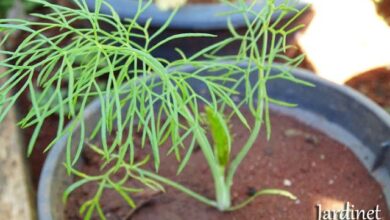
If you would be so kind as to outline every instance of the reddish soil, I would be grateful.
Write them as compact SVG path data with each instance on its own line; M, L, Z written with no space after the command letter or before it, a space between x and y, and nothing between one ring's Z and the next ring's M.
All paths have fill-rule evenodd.
M357 90L370 98L379 105L386 109L386 110L390 112L390 68L383 67L368 71L357 76L346 82L347 85Z
M179 219L198 220L236 219L243 220L310 220L315 219L316 211L315 206L318 202L324 206L331 201L350 202L358 209L373 209L377 204L380 206L382 219L390 219L386 203L379 184L374 180L360 162L349 149L331 138L291 118L272 112L273 131L271 140L267 142L264 136L259 137L252 150L240 167L235 179L233 190L233 203L237 204L256 190L267 188L278 188L287 190L296 195L299 199L294 201L282 197L274 196L259 197L246 207L234 212L222 213L195 200L172 188L167 187L167 193L158 195L142 206L130 216L131 210L113 191L105 191L102 198L101 203L107 219L112 220L126 219L141 220L175 220ZM208 168L201 151L197 149L182 175L176 176L177 161L171 156L162 159L160 170L160 175L170 178L210 198L214 197L213 185ZM66 211L69 220L83 219L78 214L79 206L94 194L96 189L96 184L88 184L76 190L70 197ZM248 131L238 124L238 118L231 121L235 135L233 152L237 152L248 136ZM84 156L87 162L79 167L86 173L95 174L99 173L99 158L87 150ZM163 152L169 147L169 143L160 147ZM149 169L154 168L151 164Z

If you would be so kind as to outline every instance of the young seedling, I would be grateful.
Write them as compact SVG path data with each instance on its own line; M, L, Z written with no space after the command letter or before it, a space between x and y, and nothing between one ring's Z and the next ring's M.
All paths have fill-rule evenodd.
M137 20L151 3L139 4L138 12L133 19L122 21L111 6L102 0L98 0L95 11L89 11L84 0L74 1L76 8L61 6L42 0L34 0L52 11L45 14L34 14L35 20L8 19L0 20L0 28L2 36L2 47L16 30L29 33L15 51L0 51L7 57L0 65L9 69L0 74L0 78L5 78L6 82L0 86L0 122L24 91L30 93L32 106L29 112L20 122L21 127L36 126L27 153L31 153L43 124L50 115L58 114L59 124L56 137L48 149L62 137L67 137L65 167L69 173L80 178L64 192L64 201L76 189L87 183L96 183L98 187L94 196L79 208L85 219L90 219L94 212L105 220L100 201L104 190L114 190L133 208L137 206L132 196L147 188L159 192L164 191L164 186L170 186L206 204L223 211L231 211L241 208L259 195L272 194L295 198L290 192L274 189L267 189L256 192L253 196L238 204L232 204L231 190L237 170L254 144L263 125L269 139L271 132L269 108L270 103L291 107L295 105L268 97L267 85L270 80L287 80L305 85L309 84L294 77L287 66L296 67L304 57L290 58L283 54L290 47L286 43L286 37L301 28L301 25L289 27L304 11L298 11L288 3L276 5L270 0L260 12L253 10L256 0L248 4L243 0L236 3L223 1L233 9L225 14L241 13L248 29L245 34L239 34L228 19L230 37L200 50L195 54L187 57L180 49L176 49L182 58L171 62L151 55L153 51L166 43L182 38L216 37L210 34L198 33L176 34L156 43L157 36L166 30L175 12L159 30L151 35L148 31L150 20L141 26ZM160 151L160 147L169 140L172 144L169 150L180 163L178 173L184 172L195 147L199 146L206 160L215 185L215 198L207 198L179 183L159 175L160 161L166 158ZM102 157L101 174L93 175L81 172L76 166L87 142L99 136L102 146L91 146L94 151ZM249 136L243 146L234 146L239 149L237 154L232 155L233 139L228 123L232 117L237 117L248 130ZM84 117L87 105L92 98L100 100L100 119L90 135ZM240 50L234 55L219 55L220 50L234 43L240 43ZM137 148L149 146L150 153L143 160L136 159ZM286 62L286 67L278 69L277 73L270 74L276 59ZM193 82L204 85L208 98L201 92L194 91ZM121 170L126 170L125 175L121 181L113 181L112 176ZM126 184L129 179L142 183L144 187L130 187ZM132 134L137 131L141 134L141 147L136 144ZM251 124L242 112L243 108L249 109ZM281 23L285 16L292 12L296 13L287 22ZM111 14L100 14L101 6L110 9ZM154 170L144 168L148 163L153 163ZM114 141L109 144L107 135L113 135ZM64 126L65 119L73 119L68 126ZM185 139L190 140L188 145L182 148ZM103 29L102 26L109 26L110 30ZM46 34L53 30L57 34ZM141 43L132 39L143 39Z

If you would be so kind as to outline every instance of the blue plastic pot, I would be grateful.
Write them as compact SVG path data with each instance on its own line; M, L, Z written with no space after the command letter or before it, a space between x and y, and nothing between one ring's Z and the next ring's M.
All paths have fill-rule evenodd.
M179 10L170 24L170 28L179 29L187 29L206 30L227 29L227 17L231 19L233 26L237 27L241 27L245 25L245 22L242 15L237 14L228 16L220 15L233 10L232 7L219 3L215 3L211 4L188 4L184 6ZM154 4L150 5L138 19L139 23L144 24L148 19L152 18L152 22L151 25L155 27L159 27L164 24L171 14L171 11L162 11ZM121 18L133 18L137 11L139 3L139 0L106 0L115 10ZM294 5L298 8L302 8L307 1L303 0L291 0L289 4ZM259 11L265 6L267 0L260 0L253 9ZM92 11L95 8L96 0L85 0ZM110 11L108 7L103 7L101 12L110 14ZM285 0L275 0L275 5L279 5L285 2ZM145 5L146 0L141 3Z

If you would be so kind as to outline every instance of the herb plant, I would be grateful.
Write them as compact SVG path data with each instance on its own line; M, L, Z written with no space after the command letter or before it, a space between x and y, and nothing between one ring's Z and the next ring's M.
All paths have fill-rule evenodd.
M290 25L302 14L287 2L276 6L273 0L268 0L266 6L259 12L252 9L256 1L248 4L244 1L233 2L223 1L233 9L225 14L242 13L248 30L245 34L239 34L228 19L231 37L201 50L190 57L177 49L182 58L171 62L150 54L165 43L181 38L216 37L206 33L189 33L173 35L160 42L155 42L156 37L166 30L176 11L156 33L149 34L150 19L146 24L137 23L137 19L151 3L141 1L135 18L122 21L111 6L102 0L97 1L96 11L89 11L84 0L74 1L76 8L53 4L43 0L33 0L49 9L51 13L31 15L37 18L32 21L16 19L0 20L2 47L17 30L29 33L15 51L2 50L1 54L7 57L0 64L8 69L0 75L0 79L6 78L6 82L0 86L0 120L2 120L24 91L30 94L32 106L29 112L20 122L21 127L36 126L28 148L30 155L44 121L53 114L58 114L59 124L56 137L48 149L62 137L67 136L66 165L67 172L80 178L65 191L64 200L76 189L85 184L95 182L98 186L95 196L83 204L80 211L89 220L94 212L105 220L105 216L99 203L104 189L115 190L132 208L137 207L131 195L149 187L153 190L164 190L164 185L170 186L206 204L223 211L231 211L243 207L259 195L272 194L295 198L290 192L274 189L263 189L247 200L235 205L231 203L231 190L236 172L255 142L263 125L269 139L271 132L269 108L270 103L291 107L295 104L273 99L267 93L267 83L272 80L287 80L305 85L309 84L294 77L287 68L281 68L277 74L271 74L273 63L277 59L292 67L297 66L304 57L290 58L284 55L289 46L286 42L287 36L303 27ZM158 147L170 139L172 143L169 152L175 155L180 164L178 174L183 172L196 146L200 147L209 167L215 186L215 198L208 198L158 174L159 166L163 158ZM99 135L101 139L102 146L89 146L102 157L102 174L94 176L78 171L76 165L86 144ZM229 128L229 120L236 115L248 129L249 136L237 155L232 155L231 149L234 144L233 135ZM92 98L100 100L100 120L91 135L87 135L86 123L83 119L87 105ZM206 85L210 99L206 99L191 87L188 80L196 80ZM217 53L223 48L237 42L241 45L237 54L224 56ZM135 159L136 147L143 147L149 142L151 154L140 161ZM130 178L144 184L143 188L131 188L125 185ZM78 125L80 129L77 149L72 150L73 135ZM136 130L142 134L142 146L136 146L132 135ZM124 169L127 175L120 181L111 180L112 175ZM242 113L243 107L250 109L252 124ZM154 163L155 171L144 169L146 163ZM111 14L100 13L100 7L109 7ZM286 22L282 22L286 15L292 12L296 13ZM243 94L239 92L238 85L245 83L245 90ZM257 74L258 81L252 84L249 77ZM73 119L66 128L63 123L67 119ZM190 144L183 146L183 139L190 139ZM112 135L115 140L108 144L108 135ZM194 67L196 71L186 71L186 66ZM205 76L204 72L214 72L219 74ZM236 95L244 96L240 101L234 100ZM132 39L142 39L144 43L138 43ZM203 113L200 106L206 106ZM277 19L271 19L276 13ZM19 89L12 92L19 85Z

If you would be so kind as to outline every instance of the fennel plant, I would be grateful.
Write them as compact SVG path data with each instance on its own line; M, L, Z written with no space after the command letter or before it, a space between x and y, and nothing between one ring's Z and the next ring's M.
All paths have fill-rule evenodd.
M239 204L231 204L231 190L236 172L255 142L263 125L269 139L271 132L269 108L270 103L291 107L295 104L273 99L267 93L267 83L272 80L287 80L305 85L309 84L294 77L287 68L281 68L277 74L271 74L272 64L277 58L292 67L297 66L304 57L290 58L284 55L289 46L286 42L287 36L303 27L290 25L304 12L294 8L288 1L280 5L275 5L273 0L267 0L267 5L260 12L253 9L256 0L249 4L244 1L233 2L223 1L233 9L224 15L240 13L246 21L247 33L239 34L227 19L231 37L205 48L200 49L198 53L188 56L178 49L181 58L171 62L150 54L166 43L181 38L216 37L206 33L187 33L174 35L156 43L155 38L167 29L175 12L159 30L150 36L148 31L150 20L145 24L138 23L137 19L153 2L140 0L138 11L134 18L122 21L112 7L102 0L98 0L96 9L90 12L84 0L75 0L75 9L41 0L33 0L51 10L48 14L32 14L36 19L31 20L13 19L0 19L1 43L3 47L15 32L28 32L27 36L15 51L0 50L6 57L0 64L8 70L0 74L0 78L5 78L6 82L0 86L0 122L24 91L30 94L32 106L28 114L19 122L22 127L36 126L28 147L30 155L45 120L53 114L58 114L59 124L56 137L47 150L62 137L67 137L67 142L65 166L68 172L80 178L64 191L64 201L76 189L85 184L95 182L98 186L96 194L82 205L80 211L87 220L95 213L105 220L100 201L104 189L115 190L132 208L137 207L131 195L144 189L125 186L126 180L133 179L154 190L163 190L165 186L170 186L206 204L223 211L231 211L241 208L259 195L272 194L295 198L290 192L274 189L264 189ZM158 147L170 139L172 143L169 152L175 155L180 164L178 173L184 172L195 146L199 145L208 165L215 184L215 198L208 198L160 175L158 171L162 156ZM87 142L100 135L102 146L90 146L102 159L102 174L94 176L78 171L76 165ZM231 155L231 148L234 143L227 123L235 115L248 129L249 137L236 155ZM91 135L87 135L86 122L82 119L90 99L100 99L100 120ZM151 154L142 160L135 160L135 143L132 135L134 131L142 132L142 148L149 142ZM206 85L210 99L205 99L203 95L194 91L187 80L197 80ZM218 55L218 51L238 41L241 46L236 55ZM111 180L112 174L124 169L127 175L120 181ZM250 124L241 112L244 107L249 109L254 122ZM78 125L80 130L76 149L72 149L74 132ZM154 163L155 171L144 169L146 163ZM100 14L100 7L110 8L110 14ZM239 93L238 86L244 82L245 86L244 94ZM252 84L249 77L257 74L258 81ZM191 143L183 148L182 141L188 137ZM237 102L232 98L241 94L244 98ZM195 67L195 71L187 72L185 66ZM113 143L108 143L108 135L114 135ZM143 39L143 44L135 43L134 38ZM204 75L203 72L219 72L215 75ZM282 20L290 13L295 14L286 21ZM63 123L67 118L73 121L67 126ZM200 111L200 105L206 106L204 113ZM224 115L227 109L231 110L232 114ZM102 26L111 26L109 31ZM20 89L12 92L18 85ZM271 19L276 13L277 19ZM86 26L77 26L79 22ZM54 30L58 34L49 34ZM124 135L127 129L130 135Z

